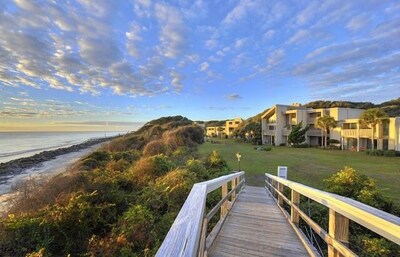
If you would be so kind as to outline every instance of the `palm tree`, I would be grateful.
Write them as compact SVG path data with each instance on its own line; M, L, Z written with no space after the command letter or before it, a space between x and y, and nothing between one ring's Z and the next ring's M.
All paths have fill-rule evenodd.
M221 133L225 130L224 129L223 127L218 127L217 130L219 133L218 133L221 139L222 139L222 134L224 133Z
M326 149L327 145L327 138L328 130L330 130L330 128L335 128L337 124L337 123L333 117L330 117L329 115L327 116L323 116L318 118L316 123L316 127L321 128L324 132L324 146Z
M363 125L370 127L372 132L371 137L371 145L373 151L374 149L374 139L375 127L377 124L381 124L387 121L388 115L382 109L378 108L372 108L366 110L361 114L360 119L360 123Z

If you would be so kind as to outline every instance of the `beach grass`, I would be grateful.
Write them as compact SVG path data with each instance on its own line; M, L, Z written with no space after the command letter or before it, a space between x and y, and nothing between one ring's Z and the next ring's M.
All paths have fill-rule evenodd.
M294 148L283 146L272 146L272 151L262 151L254 150L257 146L246 143L239 143L229 139L212 139L214 143L207 142L199 146L199 153L204 156L208 154L213 150L218 150L227 162L232 170L238 170L238 162L235 154L240 151L241 157L240 169L246 171L246 179L248 185L263 186L263 174L266 173L276 174L277 166L288 166L288 179L323 190L325 186L324 180L341 169L345 166L349 166L366 175L375 179L378 187L385 196L400 204L400 157L392 157L370 156L362 152L358 152L334 150L328 150L316 148Z

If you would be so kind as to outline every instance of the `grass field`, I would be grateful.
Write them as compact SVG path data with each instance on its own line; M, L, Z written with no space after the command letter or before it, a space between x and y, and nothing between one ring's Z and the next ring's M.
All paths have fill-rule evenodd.
M247 184L252 185L259 186L263 185L263 174L266 173L276 174L277 166L288 166L288 179L321 189L325 186L323 179L327 178L341 169L345 166L349 166L355 169L359 172L367 175L373 178L377 181L377 185L384 195L392 199L400 205L400 157L389 157L369 156L362 152L357 152L311 148L272 147L272 151L260 151L254 150L254 145L243 143L238 143L231 140L225 140L213 139L215 143L206 142L199 147L199 151L201 155L207 155L213 150L218 150L227 162L232 170L238 170L238 165L236 154L239 151L241 155L241 170L246 171L246 176Z

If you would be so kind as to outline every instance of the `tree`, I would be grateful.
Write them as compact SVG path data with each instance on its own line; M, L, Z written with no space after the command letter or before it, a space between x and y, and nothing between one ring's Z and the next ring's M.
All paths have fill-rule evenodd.
M223 127L217 127L217 130L220 137L222 140L222 137L223 133L221 133L225 130L224 129Z
M374 140L375 126L378 124L382 124L388 121L388 115L382 109L378 108L372 108L366 110L361 114L360 119L360 123L363 125L367 126L372 129L371 130L372 134L371 135L371 142L372 150L374 150Z
M329 116L327 116L319 117L317 120L316 126L324 131L324 146L326 149L327 145L327 138L328 130L329 130L336 127L336 122L334 118Z
M301 122L296 125L294 125L289 135L288 136L288 143L295 145L298 145L304 142L305 140L305 135L309 128L308 124L305 128L302 128L302 122Z

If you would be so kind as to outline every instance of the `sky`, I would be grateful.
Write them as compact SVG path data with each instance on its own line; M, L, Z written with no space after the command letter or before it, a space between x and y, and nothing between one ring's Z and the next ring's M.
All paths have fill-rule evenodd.
M400 97L400 2L379 0L346 1L334 0L295 0L291 1L263 0L178 0L174 1L126 0L79 0L59 1L7 0L0 2L0 131L97 130L131 131L149 120L164 116L182 115L194 120L221 120L237 117L248 118L275 104L305 103L316 100L345 100L378 103Z

